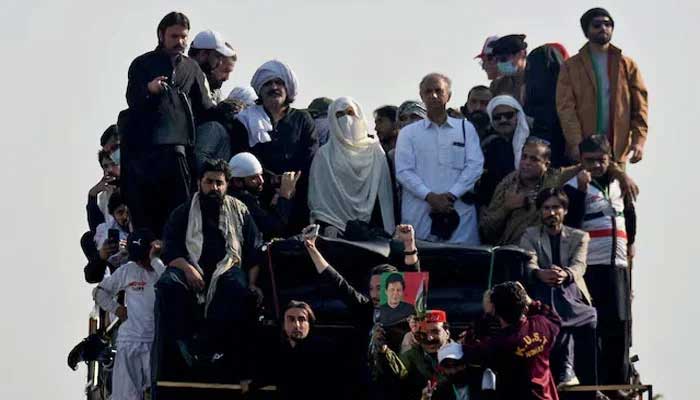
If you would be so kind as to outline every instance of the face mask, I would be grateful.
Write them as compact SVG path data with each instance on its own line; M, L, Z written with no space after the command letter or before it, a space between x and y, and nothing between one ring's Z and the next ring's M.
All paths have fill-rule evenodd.
M467 118L477 129L481 129L486 127L489 125L490 121L489 115L483 111L478 110L467 114Z
M509 61L505 62L499 62L497 63L497 67L500 73L506 76L511 76L517 73L517 69L513 63Z
M116 165L120 165L120 150L118 147L116 150L111 153L110 157L112 160Z
M367 137L367 129L364 121L352 116L344 115L346 116L339 117L337 121L344 138L351 143L356 143Z

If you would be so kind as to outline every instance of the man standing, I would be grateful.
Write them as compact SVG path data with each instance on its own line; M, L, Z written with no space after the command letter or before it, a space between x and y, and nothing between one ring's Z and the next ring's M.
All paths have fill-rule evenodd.
M215 103L220 104L222 99L221 87L229 78L234 69L237 58L236 51L222 37L217 31L205 30L196 35L188 52L189 57L196 61L205 75L212 98ZM197 172L202 166L203 162L207 159L221 159L228 160L231 156L231 146L229 134L224 125L216 121L209 121L198 125L196 129L195 154L195 164ZM233 111L224 105L217 108L220 120L225 120L227 116L222 115Z
M623 384L629 381L629 359L631 312L631 280L627 253L633 253L633 246L636 229L636 217L632 203L623 193L618 180L611 175L611 147L604 136L596 135L584 139L580 144L580 154L585 171L581 172L577 178L569 181L567 187L572 203L570 214L575 217L572 225L579 226L590 235L587 259L588 268L585 275L585 281L591 292L598 315L598 334L601 347L599 361L600 383L605 384Z
M495 57L493 53L493 44L500 38L497 36L489 36L485 41L480 54L475 57L480 59L481 66L484 71L487 75L487 80L492 81L496 79L502 75L497 67L497 63Z
M473 204L467 204L459 198L472 189L482 172L483 156L480 148L478 135L472 124L463 119L452 118L447 115L446 106L451 96L451 80L442 74L432 73L425 76L419 85L421 97L427 108L427 119L407 126L401 130L397 143L395 161L397 178L402 186L402 213L403 223L413 225L418 239L472 245L480 244L477 226L476 210Z
M183 13L171 12L162 19L157 28L158 42L157 48L136 58L129 67L126 97L129 108L127 117L123 118L125 129L118 128L122 134L123 164L123 190L136 227L146 227L159 236L170 212L189 198L191 183L189 158L194 145L195 123L201 123L206 111L214 106L207 86L206 79L197 63L184 55L190 26L189 20Z
M577 375L581 375L584 384L595 384L594 363L574 364L574 336L590 339L589 355L595 350L594 337L596 322L596 311L591 305L591 297L584 279L589 238L587 233L563 225L569 204L568 196L560 189L549 188L541 191L536 200L536 205L541 215L542 225L528 228L520 241L520 247L529 252L531 256L527 269L529 278L533 283L532 292L535 299L541 301L556 311L562 320L562 328L557 338L557 343L552 352L552 369L559 387L580 384ZM593 361L593 357L586 357L581 361Z
M445 312L441 310L428 310L420 323L419 328L415 335L417 340L420 345L413 347L399 356L396 352L387 346L379 343L379 364L384 374L399 379L401 383L401 399L419 399L422 391L428 381L436 381L441 384L446 378L437 367L438 363L438 350L451 341L449 327Z
M257 105L245 109L237 115L237 120L233 128L232 138L234 145L234 154L244 151L248 151L255 155L266 171L265 179L272 183L279 180L279 176L285 172L301 172L301 178L298 183L290 229L298 233L309 222L309 211L307 203L308 183L309 172L313 158L318 148L318 141L314 121L307 112L290 107L297 94L297 82L295 74L286 64L276 60L272 60L263 64L255 73L250 83L258 95ZM274 190L267 190L262 194L267 202L274 196Z
M289 220L292 210L292 201L296 192L295 187L300 175L294 172L286 172L282 175L279 190L273 199L269 207L263 207L260 198L265 182L263 176L263 168L255 156L250 153L244 152L236 155L229 161L232 177L229 183L228 194L244 203L248 209L265 241L275 238L286 237L292 234L288 229Z
M477 343L467 343L464 347L464 357L471 362L478 362L494 369L497 376L496 391L500 399L539 400L558 400L558 395L549 365L550 354L561 325L559 317L547 306L532 300L519 282L506 282L493 287L486 298L485 307L487 313L495 315L502 329L499 335Z
M201 361L205 362L218 360L217 353L222 353L233 369L231 376L247 381L250 376L251 338L255 321L255 300L249 288L259 291L254 285L257 272L258 251L261 241L256 227L246 207L239 201L225 194L230 176L227 162L221 160L205 162L199 182L199 189L190 200L174 210L164 230L164 250L162 258L168 267L156 285L156 343L153 368L156 378L162 375L158 368L169 353L179 353L180 357L169 357L168 370L186 368L183 363L191 368Z
M489 103L493 97L491 91L487 86L477 85L471 89L468 93L467 101L461 109L462 114L474 125L479 135L480 140L483 140L487 135L490 124L489 116L486 111Z
M608 12L601 8L593 8L585 13L580 20L582 29L588 41L577 54L564 63L559 74L557 93L557 108L566 142L566 152L570 159L578 161L580 157L578 146L583 139L591 135L604 135L611 144L613 160L624 163L628 160L634 164L642 159L648 131L647 117L648 113L647 91L636 63L628 57L622 55L622 51L610 43L614 27L614 21Z
M481 143L484 159L484 173L481 177L478 188L479 201L480 205L488 205L498 184L502 181L502 179L517 168L521 159L523 146L530 133L525 113L516 99L509 95L501 95L493 98L487 105L486 114L491 121L491 134L484 138Z
M497 62L497 67L502 76L492 81L490 87L493 96L505 94L513 96L520 104L524 104L525 73L527 54L527 44L525 41L526 35L522 34L512 34L500 38L491 45L493 48L493 54Z
M274 367L274 382L277 386L280 399L287 400L303 399L318 400L332 398L338 388L335 384L345 383L341 365L330 367L340 362L334 354L333 347L329 341L313 334L312 327L316 318L310 306L306 302L292 300L285 308L283 312L283 330L282 339L275 360L269 360ZM304 384L311 380L312 384Z
M375 110L374 113L375 131L384 150L387 153L395 148L398 133L397 120L398 107L390 105L385 105Z

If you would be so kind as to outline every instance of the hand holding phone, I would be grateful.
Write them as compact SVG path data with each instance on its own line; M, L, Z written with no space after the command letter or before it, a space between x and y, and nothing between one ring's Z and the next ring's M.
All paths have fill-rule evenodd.
M319 235L320 227L318 224L313 224L308 226L302 230L302 235L304 240L315 240L318 235Z

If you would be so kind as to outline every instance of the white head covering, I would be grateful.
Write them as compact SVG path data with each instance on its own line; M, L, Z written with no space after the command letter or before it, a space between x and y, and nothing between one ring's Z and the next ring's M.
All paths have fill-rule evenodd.
M487 112L493 125L493 112L495 108L501 105L509 106L517 111L517 122L514 134L512 139L513 153L514 155L515 169L519 169L519 164L522 152L522 148L526 140L530 133L529 127L525 113L519 102L513 97L509 95L498 95L500 96L493 97L487 106Z
M292 100L296 99L298 82L294 73L286 64L276 60L273 60L266 62L256 70L251 80L251 85L259 97L262 86L270 80L278 78L284 81L288 99Z
M461 360L464 354L463 355L462 344L455 342L449 342L444 345L438 350L438 363L441 363L443 360L448 359Z
M233 100L238 100L242 102L248 106L253 106L257 97L255 91L250 87L246 87L238 86L233 89L229 94L227 98Z
M261 174L263 171L262 166L257 158L253 154L246 152L236 154L236 155L230 159L229 165L232 175L232 177L243 178Z
M355 220L370 221L374 207L377 200L380 207L385 231L391 235L395 227L391 178L385 154L377 138L369 134L362 110L357 102L348 97L342 97L335 100L329 107L328 117L329 129L329 141L320 148L313 161L310 172L309 203L312 221L322 220L344 231L348 221ZM355 116L345 115L337 119L336 112L353 108Z

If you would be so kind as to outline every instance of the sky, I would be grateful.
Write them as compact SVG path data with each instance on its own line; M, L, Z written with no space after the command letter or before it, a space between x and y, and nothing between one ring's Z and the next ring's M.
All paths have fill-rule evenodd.
M543 1L539 0L484 2L449 0L355 1L313 0L295 2L263 0L237 1L4 1L0 11L0 44L5 60L0 68L4 96L0 96L4 144L0 149L0 181L7 183L0 200L5 229L0 230L0 246L5 263L2 274L6 285L0 293L3 322L0 339L0 398L78 398L83 392L85 368L73 373L66 365L66 352L86 334L92 287L83 281L84 257L79 247L79 238L87 228L85 209L87 191L100 179L97 156L99 136L125 106L126 71L133 58L155 47L157 22L170 10L186 12L192 23L191 36L204 29L216 29L238 50L239 61L224 91L247 84L258 65L275 57L293 67L300 83L296 106L303 109L314 97L354 96L368 116L377 106L418 98L418 82L427 72L441 72L453 78L452 107L463 105L469 87L488 82L474 58L487 36L524 32L531 49L546 42L560 42L573 54L585 43L578 19L587 8L605 6L616 20L613 42L637 62L649 90L650 126L644 161L628 169L642 190L637 205L639 231L634 272L634 348L642 378L668 399L690 399L700 388L696 375L698 310L692 297L700 280L700 271L690 260L696 244L698 188L694 170L700 142L694 129L700 125L699 82L697 78L700 3L692 1Z

